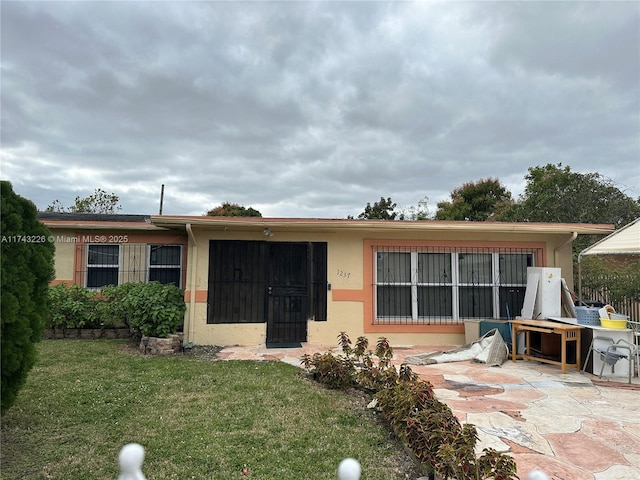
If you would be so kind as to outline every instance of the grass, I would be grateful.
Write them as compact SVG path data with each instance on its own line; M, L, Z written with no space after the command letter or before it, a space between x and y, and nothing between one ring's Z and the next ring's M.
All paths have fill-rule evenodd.
M152 357L132 354L123 340L49 340L38 344L39 358L15 404L1 419L2 446L1 469L3 479L112 479L118 477L117 458L120 448L128 442L138 442L146 448L143 470L148 479L228 479L240 477L244 463L248 466L251 478L266 480L335 479L338 462L348 456L357 458L363 466L363 479L390 480L405 477L398 469L404 453L385 427L353 395L327 390L305 378L299 369L281 362L213 361L184 356Z

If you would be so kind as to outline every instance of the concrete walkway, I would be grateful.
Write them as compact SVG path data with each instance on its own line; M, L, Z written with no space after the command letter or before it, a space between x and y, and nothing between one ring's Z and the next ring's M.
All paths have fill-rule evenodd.
M570 370L563 375L557 366L522 360L515 362L508 360L500 367L491 367L470 361L411 367L416 373L433 384L438 398L449 405L460 421L475 424L479 434L479 451L486 447L510 453L517 462L519 478L525 480L529 471L536 469L543 470L552 480L640 480L640 380L634 376L632 385L626 383L627 379L608 380ZM339 349L319 345L303 344L302 348L268 349L263 346L241 346L225 347L216 356L221 359L276 360L299 366L302 355ZM394 364L399 365L410 355L449 350L454 347L394 347Z

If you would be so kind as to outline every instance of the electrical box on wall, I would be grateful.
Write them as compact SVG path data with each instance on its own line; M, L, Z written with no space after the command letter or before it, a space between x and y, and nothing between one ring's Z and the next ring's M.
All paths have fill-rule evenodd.
M549 267L527 267L527 287L522 314L522 318L541 319L561 316L561 300L562 288L561 269Z

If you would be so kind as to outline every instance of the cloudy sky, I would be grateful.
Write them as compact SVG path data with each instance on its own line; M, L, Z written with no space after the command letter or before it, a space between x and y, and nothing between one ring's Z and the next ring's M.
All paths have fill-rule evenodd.
M99 188L119 195L123 213L158 213L161 184L165 185L164 214L200 214L226 201L258 209L264 216L338 218L358 215L367 203L389 196L401 207L412 206L427 196L430 212L458 186L489 177L498 178L516 197L523 192L528 167L560 162L579 172L600 172L633 198L640 197L640 2L627 2L275 2L3 1L1 5L1 178L11 180L15 190L43 209L58 198L65 206Z

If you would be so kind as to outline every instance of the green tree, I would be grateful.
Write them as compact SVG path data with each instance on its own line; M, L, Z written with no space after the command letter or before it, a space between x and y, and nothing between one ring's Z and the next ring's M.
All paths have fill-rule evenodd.
M581 281L583 290L580 294L587 292L596 293L595 299L608 302L615 306L622 304L627 300L640 303L640 260L617 261L603 256L594 255L584 257L582 261L582 277Z
M618 229L640 216L640 200L635 200L625 194L609 179L598 173L580 173L571 171L569 166L563 167L560 163L556 165L550 164L530 168L525 178L527 182L524 193L520 196L519 201L499 215L500 220L526 222L576 223L613 224Z
M2 234L0 248L1 276L1 373L1 409L5 412L14 402L16 397L36 359L35 343L40 340L47 312L48 285L54 274L53 260L54 254L54 245L49 240L50 232L37 218L37 208L32 202L16 194L10 182L0 181L1 196L0 213Z
M482 221L493 220L499 212L511 206L513 202L511 194L497 179L489 178L473 182L468 182L453 190L450 195L452 201L444 201L436 203L438 209L435 215L435 220L474 221Z
M398 206L392 201L390 197L387 198L381 197L380 201L376 202L372 205L368 202L364 210L357 218L360 219L369 219L392 220L404 220L405 218L403 213L396 212L395 209ZM350 216L347 218L354 218Z
M208 216L216 216L239 217L262 217L262 213L257 210L252 208L251 207L247 208L238 204L226 202L210 210L205 214Z
M50 212L87 213L108 214L114 214L123 209L119 203L119 197L113 193L109 194L105 191L101 189L96 189L93 195L86 197L76 196L74 205L65 208L57 198L47 207L45 211Z
M614 224L617 229L640 217L640 199L635 200L625 194L609 179L598 173L588 173L584 174L572 171L570 167L559 163L542 166L530 167L525 178L527 182L524 192L513 206L497 215L499 221L529 222ZM601 238L601 236L581 235L573 243L574 258L585 248Z

